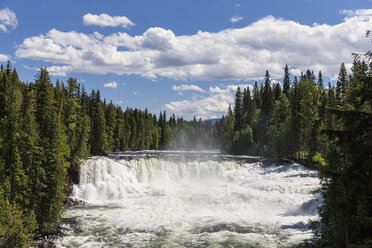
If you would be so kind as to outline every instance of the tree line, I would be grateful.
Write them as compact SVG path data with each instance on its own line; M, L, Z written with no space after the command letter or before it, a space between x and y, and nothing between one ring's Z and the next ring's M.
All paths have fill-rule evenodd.
M322 186L323 205L319 210L321 222L312 224L316 234L316 241L310 246L321 247L372 247L372 63L368 64L360 59L355 59L351 69L352 73L348 76L344 63L341 64L336 85L325 87L321 70L316 77L310 69L291 82L288 66L285 66L282 86L277 83L272 82L268 71L266 71L264 84L259 85L255 83L252 92L249 88L243 89L237 88L233 108L229 107L227 116L223 117L221 121L221 142L224 150L230 153L301 159L318 165Z
M110 152L117 151L156 149L203 149L216 145L214 139L214 129L210 121L193 120L187 121L180 117L171 116L167 118L165 110L158 117L145 110L128 108L124 110L119 106L101 99L99 90L89 93L73 78L69 78L66 83L57 80L53 86L47 68L41 68L34 82L24 83L19 80L17 72L9 63L0 67L0 210L0 247L29 247L29 242L33 237L54 231L62 213L69 190L67 185L79 182L79 160L90 155L104 155Z

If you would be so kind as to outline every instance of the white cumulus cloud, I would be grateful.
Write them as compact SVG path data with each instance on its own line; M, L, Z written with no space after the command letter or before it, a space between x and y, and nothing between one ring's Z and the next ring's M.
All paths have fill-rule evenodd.
M235 23L240 21L243 20L243 17L236 15L232 17L231 16L230 21L233 23Z
M234 80L238 81L255 80L261 77L268 69L272 78L279 78L283 76L283 65L288 64L292 72L297 73L309 69L315 72L322 70L323 76L332 77L338 73L341 62L352 62L351 53L355 52L360 53L370 50L370 41L365 38L365 33L372 25L372 15L370 10L355 10L353 15L348 14L341 23L333 25L324 24L304 25L294 21L267 16L243 28L227 29L216 32L200 31L192 35L175 35L173 31L157 27L148 28L142 35L133 36L124 32L116 32L105 36L97 33L87 34L73 31L67 32L52 29L47 33L27 38L18 46L15 53L18 58L26 58L55 64L49 68L51 75L65 75L70 72L79 73L131 75L136 74L149 79L166 78L183 81L192 80L217 80L221 81Z
M372 9L364 9L350 10L344 9L340 11L340 15L341 14L351 17L356 16L363 16L372 15Z
M9 59L10 58L6 55L2 54L0 54L0 62L7 62Z
M4 8L6 9L0 9L0 31L7 32L9 32L11 28L12 29L16 28L16 27L18 23L16 16L16 15L13 11L8 8Z
M99 15L96 15L89 13L85 15L83 17L83 23L86 25L96 25L102 27L115 27L120 26L124 28L126 28L135 24L125 16L111 16L107 14L104 13Z
M176 91L193 91L206 92L203 89L196 85L182 84L178 86L174 85L172 87L173 90Z
M223 85L214 87L210 87L208 92L208 96L194 95L189 99L178 101L172 101L169 103L164 105L163 108L172 113L179 115L192 115L206 119L216 118L216 116L220 116L226 113L228 109L229 105L233 105L235 92L239 86L242 90L248 87L251 91L253 89L252 85L244 84L238 84L234 85L230 84L228 85Z
M117 88L117 83L115 82L107 82L109 83L105 83L104 86L104 87L111 88Z

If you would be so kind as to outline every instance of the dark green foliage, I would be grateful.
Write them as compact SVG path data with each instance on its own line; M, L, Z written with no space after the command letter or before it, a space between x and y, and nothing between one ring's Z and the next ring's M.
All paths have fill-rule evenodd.
M273 88L274 88L273 90L274 94L274 98L275 100L279 100L280 94L281 96L282 91L281 87L279 83L275 83Z
M106 121L104 111L104 106L100 99L99 90L96 95L92 90L91 99L92 104L91 109L91 138L90 140L91 154L98 155L102 155L106 153L107 144L106 125Z
M288 68L288 64L287 66L286 64L284 72L283 87L283 93L287 95L288 95L291 87L290 82L290 76Z
M342 63L340 67L340 69L336 87L336 98L337 104L342 104L342 99L345 95L346 93L346 89L348 85L348 79L346 69L344 63Z
M279 84L272 84L270 78L269 72L266 70L264 85L259 89L256 81L253 88L253 100L248 89L244 89L242 95L239 88L236 93L235 102L233 117L229 117L224 118L224 125L229 126L232 120L234 130L233 134L229 128L225 128L224 133L221 137L225 137L224 141L226 151L255 155L263 155L307 159L311 160L314 155L318 152L324 156L328 147L324 144L327 140L325 135L319 131L328 124L336 125L338 121L326 114L326 107L336 106L336 101L333 88L325 89L322 87L323 81L321 72L319 72L318 84L315 83L315 77L313 72L309 70L302 74L300 82L299 83L296 76L289 90L290 83L288 67L289 66L285 65L283 85L285 86L282 92ZM240 137L234 132L239 132L248 126L252 131L253 143L244 148L236 146L234 137ZM354 66L357 68L362 67L361 63ZM341 71L339 75L345 75ZM344 83L346 88L348 83ZM341 78L345 79L346 75ZM344 67L340 67L342 71Z
M0 217L0 245L6 247L27 247L27 243L36 228L36 219L33 208L31 208L32 201L31 200L32 193L30 189L33 179L27 174L30 169L30 164L24 154L23 143L26 134L20 130L24 124L23 119L29 117L23 115L23 104L24 100L23 93L26 87L18 79L16 71L11 69L9 62L5 70L0 71L0 105L2 106L0 120Z
M258 142L258 148L260 155L266 154L266 152L268 149L267 145L271 142L271 139L270 134L268 131L270 124L273 109L274 101L274 95L273 90L271 86L271 82L269 73L267 70L265 76L265 81L263 89L261 96L262 102L261 111L259 116L258 127L258 134L257 136L259 137Z
M322 181L322 192L324 203L319 212L321 219L321 223L312 225L316 231L316 239L312 244L308 243L302 247L368 247L372 246L372 124L372 73L363 61L354 61L352 70L353 74L348 77L343 63L341 66L336 89L329 84L327 89L322 88L323 80L320 71L317 85L314 81L315 77L310 70L301 76L300 82L295 78L289 94L282 94L276 100L270 85L268 72L265 77L265 85L262 91L256 91L255 99L262 99L262 104L254 113L258 117L248 124L246 129L234 130L235 114L229 108L229 114L221 120L224 144L224 149L230 153L256 155L264 154L270 156L306 159L317 164ZM248 98L243 97L243 112L246 111L249 102Z
M137 150L165 148L184 149L203 149L217 147L216 138L218 133L210 121L185 121L172 115L168 122L165 111L161 113L158 123L156 116L144 111L129 108L124 111L119 107L101 100L100 91L93 91L89 97L86 92L74 78L69 78L66 84L59 81L53 86L46 68L41 68L35 79L35 83L26 84L19 81L16 70L9 64L1 69L0 76L0 228L0 246L11 247L29 247L29 240L36 235L42 235L54 230L64 208L64 203L68 194L68 184L79 182L79 165L81 158L90 155L99 155L114 151Z
M321 89L323 89L324 85L323 84L323 78L322 73L323 72L319 71L318 78L318 87Z
M269 73L267 70L265 76L265 81L263 90L261 98L262 99L261 114L262 115L265 122L269 119L270 119L273 108L274 101L274 97L273 90L271 86L271 82Z
M328 108L327 114L337 118L338 122L327 127L324 131L329 138L329 147L326 159L326 165L321 168L321 174L323 186L322 192L325 200L323 205L320 210L321 221L319 237L318 243L323 246L342 247L370 247L372 243L372 197L371 193L372 185L372 109L372 77L363 71L354 70L353 79L346 88L346 95L341 99L345 107ZM338 79L342 83L342 76ZM344 75L340 71L340 75Z
M240 87L238 87L236 91L235 98L234 113L235 117L234 128L235 131L239 131L242 129L243 123L243 96Z
M253 91L253 100L255 101L256 105L257 108L261 108L262 101L260 91L258 87L257 81L255 81Z
M243 92L243 104L242 108L243 116L243 127L247 126L252 126L255 120L256 116L256 102L252 99L249 88L245 88Z

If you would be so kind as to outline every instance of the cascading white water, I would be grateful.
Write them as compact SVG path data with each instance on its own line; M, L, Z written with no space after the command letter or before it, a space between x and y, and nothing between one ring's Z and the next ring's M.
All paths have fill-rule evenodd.
M145 158L129 160L116 160L101 157L86 160L81 167L81 183L74 186L72 197L77 199L86 201L88 205L68 209L63 220L65 233L57 242L57 247L288 247L312 236L307 225L309 219L317 219L317 208L321 203L321 198L318 192L320 187L316 172L307 169L300 165L265 166L260 163L241 164L234 161L215 161L211 160L201 161L175 161L157 158Z

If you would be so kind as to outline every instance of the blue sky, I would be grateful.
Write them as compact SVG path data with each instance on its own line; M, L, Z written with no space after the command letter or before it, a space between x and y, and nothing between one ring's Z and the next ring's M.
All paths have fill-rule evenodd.
M69 77L76 77L88 90L99 89L103 97L123 107L146 108L157 115L161 109L189 119L195 116L205 118L221 117L233 101L233 94L238 84L245 88L256 80L261 80L268 69L273 79L281 83L283 67L288 64L294 76L309 68L317 73L321 69L327 81L336 79L341 61L349 66L352 61L350 53L371 50L371 44L364 36L366 29L372 29L372 0L265 0L261 1L235 0L165 0L154 1L150 0L70 1L58 1L0 0L0 64L10 59L24 81L33 81L38 67L47 66L54 82L58 78L64 82Z

